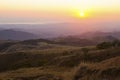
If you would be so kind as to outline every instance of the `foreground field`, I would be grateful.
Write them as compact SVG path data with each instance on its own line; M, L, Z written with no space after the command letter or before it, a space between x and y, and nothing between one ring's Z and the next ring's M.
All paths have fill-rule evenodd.
M0 80L120 80L120 49L119 47L104 49L101 50L96 48L95 46L84 47L68 46L64 46L56 44L46 43L40 43L36 45L37 44L29 44L25 42L23 43L23 42L18 44L18 43L11 44L5 48L3 49L1 49L0 60ZM87 52L86 50L87 48Z

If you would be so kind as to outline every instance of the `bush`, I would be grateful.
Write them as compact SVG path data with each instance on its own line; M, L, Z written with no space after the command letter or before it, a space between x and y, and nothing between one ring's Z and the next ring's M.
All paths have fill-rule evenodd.
M96 46L98 50L99 49L107 49L113 47L113 48L118 47L120 47L120 41L118 40L114 40L116 41L108 42L103 42L99 44Z
M110 42L103 42L97 45L97 49L107 49L111 47L112 47L112 43Z
M87 48L83 48L81 49L83 53L83 57L86 62L90 57L89 53L88 55L89 49Z
M84 54L88 53L89 51L89 49L87 48L83 48L81 49Z
M120 47L120 41L118 40L116 40L112 42L112 46L115 47Z

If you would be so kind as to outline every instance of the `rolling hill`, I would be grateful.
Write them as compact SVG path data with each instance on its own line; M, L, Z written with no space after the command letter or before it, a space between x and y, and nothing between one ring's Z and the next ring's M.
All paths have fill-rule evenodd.
M120 47L113 47L105 49L98 49L95 45L93 46L81 47L77 46L68 46L63 44L59 44L53 41L51 41L43 39L35 39L35 40L15 41L6 41L2 43L4 44L0 44L1 48L3 48L2 46L5 45L3 50L1 51L0 52L0 79L5 80L11 79L14 80L91 80L95 79L96 80L106 79L110 80L109 79L119 80L120 78L120 67L119 63L120 57ZM88 49L88 51L87 52L84 50ZM9 45L6 46L6 43L7 44Z
M36 34L35 36L34 34L22 31L18 31L11 29L8 29L4 30L0 30L0 40L22 40L33 39L38 38Z

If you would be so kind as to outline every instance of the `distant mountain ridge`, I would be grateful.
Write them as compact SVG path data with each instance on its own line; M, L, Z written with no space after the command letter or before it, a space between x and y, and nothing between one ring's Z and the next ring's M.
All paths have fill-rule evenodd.
M103 42L109 42L114 41L120 39L120 35L119 32L113 32L115 33L110 32L112 33L106 32L87 32L89 33L84 33L80 35L75 35L60 37L56 38L55 41L61 44L72 45L80 45L78 46L82 45L81 46L93 45Z
M112 36L117 38L118 36L120 39L120 29L118 28L116 28L120 26L118 24L117 27L115 26L109 25L105 25L105 27L103 28L99 26L100 27L96 27L99 25L89 25L84 23L80 23L81 22L77 23L57 23L41 24L0 24L0 31L1 29L1 28L6 29L11 29L20 31L29 32L35 34L36 34L41 38L52 38L64 36L73 35L80 35L78 36L82 35L84 36L88 34L89 34L88 37L90 34L90 38L92 33L92 35L94 34L98 36L99 35L103 35Z
M79 37L84 38L90 38L99 37L112 36L112 37L120 39L120 32L103 32L98 31L94 32L87 32L80 35Z
M38 36L34 34L27 32L14 30L12 29L7 29L5 30L0 30L0 40L23 40L34 39L38 38Z
M88 40L92 43L95 43L93 42L97 43L94 41L100 42L105 41L112 41L118 39L120 39L120 32L104 32L100 31L102 32L98 31L94 32L89 32L83 33L76 35L72 34L74 35L70 35L73 33L70 34L62 35L53 36L56 35L54 32L51 32L51 34L48 34L46 31L44 34L40 34L43 32L39 31L39 34L35 34L31 32L28 31L30 30L26 30L10 29L0 29L0 40L22 40L37 39L56 39L54 40L58 39L56 40L60 39L60 43L62 38L63 39L62 42L64 42L64 41L69 43L69 39L70 41L73 40L71 41L76 42L76 40L81 42L85 40L85 41L89 41Z

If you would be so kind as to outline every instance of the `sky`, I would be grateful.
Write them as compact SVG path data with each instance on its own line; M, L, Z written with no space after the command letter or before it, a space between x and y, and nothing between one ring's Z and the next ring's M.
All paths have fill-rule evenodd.
M43 23L41 24L48 23L52 23L69 22L86 23L92 24L93 23L102 23L119 24L120 22L120 0L0 0L0 22L1 24L8 23Z

